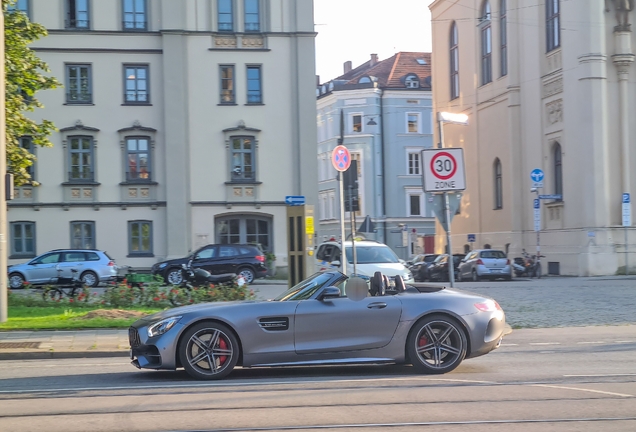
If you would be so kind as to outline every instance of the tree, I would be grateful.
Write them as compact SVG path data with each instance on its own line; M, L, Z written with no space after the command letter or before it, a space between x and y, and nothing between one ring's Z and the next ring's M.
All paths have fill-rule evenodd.
M2 0L2 9L5 21L5 45L6 131L7 168L14 176L15 185L30 184L38 185L31 178L27 170L34 162L35 156L27 149L21 147L20 138L25 137L30 137L33 145L48 147L53 145L49 140L50 134L57 129L51 121L43 120L40 124L24 115L44 106L35 97L36 91L54 89L61 85L58 80L45 74L50 72L48 65L39 58L29 47L30 43L48 34L45 27L36 23L31 23L27 15L17 10L7 10L8 6L13 5L16 0Z

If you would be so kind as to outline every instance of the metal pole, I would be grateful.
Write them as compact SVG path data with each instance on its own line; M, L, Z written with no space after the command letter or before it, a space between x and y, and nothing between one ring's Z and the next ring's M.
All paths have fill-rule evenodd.
M625 275L627 276L629 275L628 258L628 227L626 226L624 227L625 243Z
M539 228L536 232L536 256L535 271L535 275L537 275L537 278L540 278L541 267L540 260L541 255L540 250L540 237L541 225L542 217L539 218ZM535 191L536 196L540 204L539 195L539 191L537 187ZM542 207L540 206L538 211L541 212ZM541 214L539 212L540 217L541 215Z
M3 194L0 198L0 323L8 320L7 262L8 256L6 234L7 236L7 215L6 192L6 184L5 173L7 172L6 159L6 133L5 129L6 125L5 100L5 84L0 87L0 194ZM4 59L5 55L4 45L4 20L0 20L1 39L0 40L0 58ZM0 82L5 83L5 70L3 66L0 72Z
M349 187L349 207L350 211L351 229L352 252L353 254L353 275L357 277L357 257L355 243L355 235L356 231L355 226L355 213L353 209L353 202L352 189L353 188Z
M451 227L451 216L448 193L444 191L444 203L447 226L447 243L449 259L448 263L449 271L449 278L450 286L454 288L454 263L452 257ZM438 148L444 148L444 143L443 124L438 112L438 121L439 137Z
M340 221L341 243L341 261L342 273L346 275L347 271L346 265L347 263L346 257L345 242L345 225L344 212L344 187L343 183L344 181L342 172L339 172L338 175L339 182L340 208Z

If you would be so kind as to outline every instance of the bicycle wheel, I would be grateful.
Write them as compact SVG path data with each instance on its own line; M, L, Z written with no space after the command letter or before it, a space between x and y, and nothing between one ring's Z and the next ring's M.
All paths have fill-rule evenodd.
M175 287L170 290L169 296L169 300L171 304L175 307L185 305L190 303L191 297L191 292L190 287Z
M42 296L43 300L48 301L60 301L63 297L63 292L57 288L45 288L42 294Z

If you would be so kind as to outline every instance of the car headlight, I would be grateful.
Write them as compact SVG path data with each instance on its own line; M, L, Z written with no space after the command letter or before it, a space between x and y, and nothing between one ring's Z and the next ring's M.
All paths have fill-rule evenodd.
M167 265L167 263L162 263L158 265L158 269L162 269L166 267Z
M182 317L180 315L175 317L171 317L160 321L149 326L147 330L148 337L153 337L161 335L165 333L171 329Z

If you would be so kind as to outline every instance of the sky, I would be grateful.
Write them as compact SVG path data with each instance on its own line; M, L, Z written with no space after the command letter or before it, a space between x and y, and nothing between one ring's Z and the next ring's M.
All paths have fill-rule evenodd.
M378 54L379 60L383 60L400 51L431 51L431 29L429 5L433 0L314 0L314 15L315 29L318 34L316 38L316 72L322 83L342 75L344 62L351 60L354 68L369 60L372 53Z

